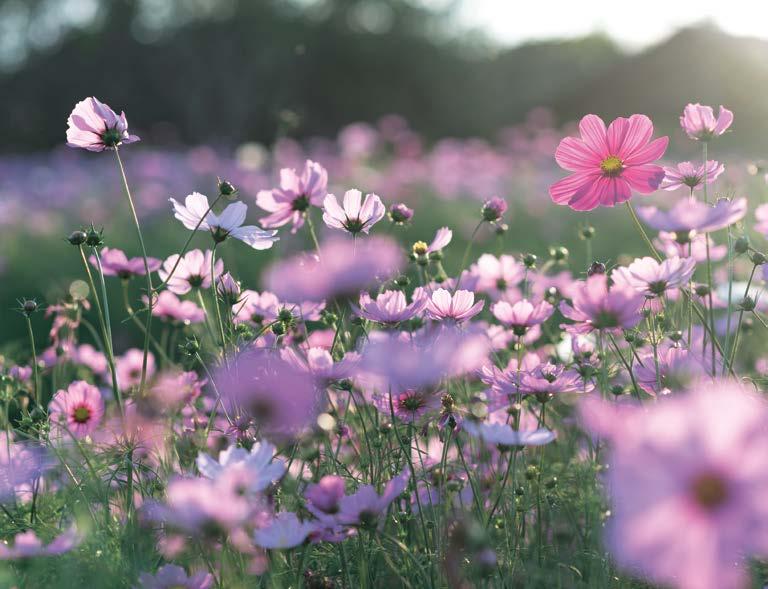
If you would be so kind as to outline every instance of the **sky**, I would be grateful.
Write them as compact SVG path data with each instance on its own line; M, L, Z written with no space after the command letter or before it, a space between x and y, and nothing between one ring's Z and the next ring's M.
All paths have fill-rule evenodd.
M730 34L768 38L768 2L763 0L650 0L627 2L612 0L464 0L458 17L466 25L484 30L493 38L505 44L518 44L529 40L577 37L597 31L603 31L629 49L640 49L667 37L678 28L708 20Z

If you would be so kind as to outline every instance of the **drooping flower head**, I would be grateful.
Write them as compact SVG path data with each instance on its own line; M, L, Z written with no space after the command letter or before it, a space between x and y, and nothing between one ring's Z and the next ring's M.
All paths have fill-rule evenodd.
M637 212L638 217L657 230L676 233L679 239L685 239L692 232L705 233L719 230L735 223L742 219L747 211L747 198L738 198L733 200L721 198L713 206L693 198L686 197L677 202L669 211L663 211L654 206L638 207Z
M83 438L94 432L98 426L104 414L104 403L98 388L82 380L71 383L66 390L59 390L51 401L49 408L49 417L52 428L58 436L66 436L71 435L77 438Z
M580 122L581 139L569 137L562 140L556 151L556 160L561 167L574 173L552 185L549 190L552 200L557 204L570 206L573 210L590 211L600 205L611 207L630 200L633 190L641 194L648 194L658 189L664 177L664 169L652 163L663 155L669 142L666 136L651 141L653 126L648 116L635 114L628 118L621 117L614 120L607 129L602 119L595 115L586 115Z
M725 166L714 160L708 160L706 164L696 165L690 162L682 162L673 167L664 167L665 177L660 189L670 191L685 187L690 191L703 187L706 178L706 184L711 184L725 171Z
M100 152L106 149L112 149L123 144L128 144L139 141L139 137L128 132L127 120L124 112L118 116L111 108L94 97L89 97L76 104L68 119L67 140L67 145L71 147L80 148L95 152Z
M682 128L691 139L702 141L708 141L717 136L721 135L731 126L734 117L732 112L721 105L717 118L715 118L713 108L696 103L694 104L688 104L680 118L680 123Z
M437 321L452 320L456 322L463 322L473 317L481 312L484 307L485 301L481 301L475 302L473 292L465 290L458 290L452 294L447 290L443 288L439 288L431 294L426 305L426 311L428 316L432 319Z
M323 219L327 226L331 228L343 230L355 235L362 232L367 234L372 226L382 219L386 213L386 209L381 200L376 194L367 194L363 202L361 191L353 189L346 192L343 199L343 206L340 206L335 195L331 194L326 195L323 204L324 213Z
M196 192L187 196L183 205L173 198L169 199L174 209L174 215L188 229L193 230L209 231L217 244L230 237L240 240L256 250L263 250L271 248L275 241L279 240L276 230L266 231L255 226L244 225L247 209L247 205L239 201L230 204L217 216L210 208L207 196Z
M688 285L695 270L696 262L692 257L683 258L677 257L669 258L660 262L650 257L637 258L627 267L618 267L611 272L614 283L626 285L650 298L660 296L671 289L677 289Z
M593 330L628 329L634 327L641 319L640 309L644 300L644 296L626 285L614 285L609 288L607 275L602 274L596 274L575 286L571 305L562 300L559 307L561 312L565 317L574 321L576 325L563 325L563 328L577 334L589 333Z
M291 223L293 233L303 226L307 212L311 206L321 206L327 192L328 175L324 167L313 161L307 159L301 174L290 168L285 168L280 171L280 184L278 188L259 191L256 198L256 205L272 214L260 219L261 225L266 228L275 228Z
M389 216L393 223L401 225L408 223L413 218L414 212L413 210L403 203L398 203L391 206L389 210Z

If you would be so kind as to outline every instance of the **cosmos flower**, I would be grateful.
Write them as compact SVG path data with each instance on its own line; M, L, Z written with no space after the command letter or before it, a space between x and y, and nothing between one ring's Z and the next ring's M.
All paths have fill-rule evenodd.
M276 319L281 306L281 304L277 296L270 292L264 291L261 293L247 289L240 292L240 302L235 308L235 321L250 321L257 324Z
M429 253L440 251L449 245L452 240L453 231L446 227L442 227L437 230L434 238L427 247L426 252Z
M476 278L475 290L488 294L492 299L497 300L507 293L516 293L516 287L524 278L526 274L524 266L516 260L514 256L508 255L502 255L497 258L491 254L482 254L470 269L470 274Z
M159 569L155 575L144 572L139 575L140 589L212 589L214 582L213 575L205 571L201 571L189 577L183 568L179 566L171 564L166 564Z
M112 149L123 144L128 144L139 141L139 136L129 134L127 120L124 112L118 116L111 108L94 97L89 97L76 104L68 119L67 140L67 145L71 147L80 148L95 152L100 152L106 149Z
M441 408L440 394L426 389L408 389L399 393L392 392L373 396L373 405L385 416L391 416L393 411L395 416L405 423L413 423L418 421L427 414L431 412L436 413Z
M118 384L123 391L127 390L141 383L141 375L143 366L144 354L143 350L136 348L131 348L122 355L116 358L116 371ZM154 355L150 352L147 352L147 360L146 375L148 379L154 375L156 367Z
M754 214L757 221L754 227L755 231L756 231L764 236L768 236L768 204L763 204L756 207Z
M713 262L722 260L727 255L728 245L716 245L709 234L682 234L679 236L675 233L661 231L654 240L654 245L657 249L668 257L691 257L698 263L706 262L707 258L707 242L709 242L709 259ZM678 237L684 237L680 241Z
M181 405L188 405L195 402L200 396L203 388L207 382L207 379L200 379L195 371L184 371L170 370L162 373L150 389L152 397L161 407L170 408L175 408Z
M280 184L278 188L259 191L256 198L256 205L271 214L260 219L261 225L266 228L277 228L292 222L292 234L304 225L307 212L311 206L320 207L327 193L328 178L326 169L315 161L307 160L300 176L295 169L285 168L280 170Z
M561 364L554 364L550 362L540 364L531 370L522 372L520 376L520 384L519 391L524 394L535 395L542 401L554 395L569 393L584 393L592 391L594 386L591 382L587 382L576 370L568 369Z
M627 329L634 327L641 319L640 309L644 299L643 295L628 286L614 285L609 288L607 276L600 274L596 274L579 283L572 296L572 303L561 302L559 308L561 312L565 317L574 321L576 325L562 325L564 329L576 334L584 334L596 330Z
M413 218L414 212L413 210L403 203L398 203L391 206L389 210L389 216L393 223L402 225L408 223Z
M387 483L383 493L379 495L371 485L362 485L354 494L345 496L339 500L339 510L337 516L339 523L358 526L371 529L378 527L390 504L404 491L411 476L410 470L406 468Z
M188 229L193 230L209 231L217 244L230 237L240 240L256 250L263 250L271 248L275 241L279 240L276 230L266 231L254 226L243 226L248 206L239 201L229 204L220 215L214 214L209 205L207 196L194 192L187 196L183 205L173 198L169 199L175 211L174 216Z
M688 104L685 108L683 114L680 118L680 124L682 128L691 139L703 141L707 141L715 137L723 134L731 125L733 121L733 113L721 105L717 118L715 118L712 107L698 104Z
M680 163L673 167L664 167L665 177L660 189L670 191L685 187L691 192L702 187L706 177L706 183L711 184L724 172L725 168L723 164L713 160L708 160L705 167L705 164L696 165L688 161Z
M324 213L323 219L327 226L331 228L343 230L355 235L361 232L368 234L370 228L384 217L386 210L380 198L375 194L367 194L363 202L362 193L358 190L353 189L346 192L343 199L343 207L339 205L336 196L332 194L326 195L323 204Z
M627 267L619 266L612 271L612 278L615 284L626 285L650 298L660 296L671 289L677 289L687 286L692 277L695 270L696 262L693 258L685 258L675 257L666 259L660 262L650 257L637 258Z
M15 535L12 544L0 543L0 560L12 560L45 556L56 556L67 552L78 546L82 541L82 536L74 526L63 532L45 546L32 529Z
M272 549L286 549L295 547L303 543L312 532L316 529L316 525L311 522L303 522L299 520L296 514L292 512L281 512L276 515L268 524L256 530L253 536L255 544L263 548Z
M545 301L541 301L535 305L526 299L523 299L513 304L506 301L500 301L494 304L491 310L494 316L504 325L512 328L513 332L519 337L524 336L531 327L541 324L548 319L554 313L554 307L549 303Z
M505 200L499 197L493 197L484 202L481 212L484 220L492 223L498 221L507 210L508 206Z
M205 319L205 314L202 308L192 301L182 300L170 290L166 290L160 292L157 296L152 307L152 315L168 321L177 322L186 325L203 322Z
M658 351L655 356L651 353L642 355L639 362L634 366L634 376L639 386L650 395L665 395L675 391L685 390L694 382L698 381L701 374L707 372L704 364L697 359L694 353L684 348L672 346Z
M187 252L180 260L178 254L173 254L165 260L158 274L163 281L167 281L167 289L178 295L186 294L194 288L208 289L211 285L211 263L212 251L207 249L205 253L198 249ZM223 271L223 262L220 258L216 262L214 270L217 278Z
M713 206L693 198L686 197L677 202L669 211L663 211L654 206L638 207L637 212L638 217L655 229L661 231L673 232L684 237L691 232L705 233L719 230L735 223L742 219L747 211L747 198L741 198L733 200L723 198L718 200Z
M71 383L66 390L59 390L53 398L49 406L49 419L52 427L58 436L72 435L76 438L83 438L93 433L98 426L104 414L104 403L98 388L84 381L80 380Z
M374 301L367 292L360 293L359 306L354 309L358 315L368 320L386 324L396 324L411 319L423 311L427 304L427 296L417 297L411 304L407 304L405 294L398 290L387 290L378 295Z
M488 444L506 446L538 446L545 445L553 441L556 437L555 433L545 428L527 431L517 431L507 424L501 423L494 423L478 422L471 420L465 420L462 425L464 431L471 436L479 438Z
M46 453L43 447L31 441L14 441L12 435L3 430L0 434L0 502L21 498L27 493L46 471L49 465Z
M231 306L235 306L240 300L241 288L239 282L235 280L231 273L227 272L216 278L216 291L218 296L222 301Z
M339 502L345 495L345 482L343 478L335 475L325 475L318 482L309 484L303 495L307 501L307 508L316 517L321 518L337 513L339 509Z
M552 200L557 204L570 206L574 210L589 211L600 205L611 207L630 200L633 190L642 194L648 194L657 190L664 177L664 170L653 162L663 156L668 143L668 137L662 137L652 141L653 125L648 116L636 114L627 119L621 117L614 120L607 129L602 119L591 114L582 118L579 127L582 138L567 137L560 142L555 155L558 164L573 174L553 184L549 190Z
M733 589L748 586L746 557L768 554L768 512L765 505L768 481L765 475L768 465L768 409L764 399L731 382L719 381L688 392L662 397L657 403L642 406L610 403L591 398L582 411L582 418L590 430L610 441L606 484L612 505L608 526L608 546L618 564L657 583L687 589Z
M104 247L100 254L101 266L104 276L116 276L125 280L135 276L146 275L143 257L136 257L128 259L125 253L121 250L112 248ZM161 261L151 257L147 259L147 264L150 272L155 272L161 267ZM96 257L92 255L89 260L94 267L98 267L98 263Z
M443 288L439 288L432 293L426 304L426 313L432 319L437 321L452 320L456 322L462 322L470 319L481 312L484 307L485 301L474 302L474 293L466 290L458 290L452 294L447 290Z
M242 469L247 476L248 482L248 492L255 493L262 491L281 478L285 472L286 466L282 460L273 460L276 451L275 447L267 442L262 441L254 444L250 451L233 445L220 453L218 460L215 460L205 453L199 453L196 460L197 468L203 476L213 479L219 478L229 469Z

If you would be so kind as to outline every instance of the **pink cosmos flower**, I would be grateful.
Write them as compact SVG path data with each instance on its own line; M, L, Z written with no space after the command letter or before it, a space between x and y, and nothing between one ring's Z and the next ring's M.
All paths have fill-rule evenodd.
M122 279L126 280L132 277L146 274L143 258L139 257L128 259L122 250L105 247L100 253L101 265L104 276L117 276ZM155 272L160 268L161 264L160 260L153 258L147 258L149 272ZM98 263L96 257L92 255L89 260L94 267L98 267Z
M452 231L447 227L442 227L437 230L435 236L432 241L427 247L427 253L430 253L443 250L452 240Z
M108 365L106 357L103 353L97 350L91 344L81 344L74 350L72 358L73 362L87 366L95 375L105 375L108 369Z
M427 414L431 412L436 413L441 408L440 394L424 389L407 389L399 394L395 392L373 396L373 405L385 416L391 416L393 411L395 416L405 423L413 423L418 421Z
M600 205L613 206L629 200L633 190L644 195L657 190L664 177L664 170L652 162L663 156L668 143L668 137L663 137L650 141L653 131L652 121L646 116L636 114L628 118L616 118L607 129L602 119L595 115L586 115L580 122L581 139L567 137L560 142L555 155L558 164L563 168L574 173L550 186L550 196L555 203L570 206L573 210L590 211Z
M235 306L240 300L241 288L239 282L235 280L231 273L227 272L216 278L216 291L218 296L222 301L230 306Z
M183 405L189 405L199 398L208 379L200 379L195 371L179 371L173 370L162 373L151 389L152 400L156 402L158 406L165 408L171 408L175 409Z
M717 119L715 117L712 107L698 104L688 104L685 108L683 114L680 118L680 124L682 128L691 139L703 141L707 141L716 136L722 135L731 125L733 121L733 113L721 105Z
M596 274L575 286L571 305L562 300L559 307L562 314L576 323L575 325L562 325L564 329L576 334L584 334L595 330L628 329L634 327L641 319L640 309L644 300L644 296L628 286L618 285L608 286L608 278L604 275Z
M659 262L650 257L636 258L628 267L618 267L614 269L611 276L615 284L628 286L650 298L664 295L667 290L680 288L687 286L692 277L695 270L696 262L693 258L685 258L675 257Z
M748 586L747 557L768 555L768 512L764 501L768 490L768 428L768 409L764 399L731 382L719 381L688 393L670 395L651 405L619 405L591 399L581 412L588 428L611 442L606 484L612 505L608 534L608 546L618 564L644 576L653 582L685 589L735 589Z
M479 422L471 420L465 420L462 424L462 429L471 436L479 438L489 445L514 446L539 446L548 444L556 438L556 434L550 430L543 428L527 431L518 431L508 424Z
M277 316L281 306L280 302L277 296L272 293L265 291L261 293L251 290L246 289L241 292L240 296L241 302L236 306L235 313L235 321L250 321L257 324L274 320Z
M634 371L635 378L639 386L650 395L664 395L689 388L692 382L698 381L698 376L707 372L703 363L696 359L695 355L686 349L677 347L670 347L665 350L658 351L655 357L651 354L645 354L635 366Z
M45 547L32 529L15 535L12 545L5 543L0 543L0 560L12 560L44 556L54 556L68 552L80 544L83 538L77 529L73 526L62 533L47 545Z
M566 393L583 393L590 392L595 387L592 383L587 381L575 370L565 368L562 364L554 364L550 362L540 364L531 370L520 373L520 381L519 392L528 395L536 395L538 399L544 401L551 396Z
M49 406L49 418L52 427L59 436L71 435L78 439L86 437L96 430L104 414L104 403L98 388L84 381L80 380L70 384L66 390L59 390L53 398Z
M400 249L392 239L381 237L375 237L364 241L360 240L355 246L347 239L331 239L321 245L322 259L313 254L304 254L277 263L268 270L266 280L268 288L283 300L319 301L336 295L358 293L376 280L388 278L397 272L403 263L403 257Z
M261 225L266 228L277 228L292 222L292 234L303 226L309 206L320 206L327 193L328 178L326 169L314 161L307 160L300 176L295 169L285 168L280 170L280 186L271 190L262 190L256 195L256 205L272 214L260 219Z
M116 371L118 384L122 390L127 390L140 384L144 357L143 350L136 348L131 348L122 355L116 358ZM148 351L147 360L146 375L149 380L154 374L156 369L156 365L154 355Z
M49 463L42 447L29 441L14 441L12 435L3 430L0 434L0 502L4 502L10 499L22 499L28 491L33 490L35 483L39 481L43 473L47 470Z
M514 256L501 254L498 258L490 254L482 254L471 268L469 273L477 279L475 290L488 294L492 299L496 300L506 293L511 292L516 292L516 286L525 278L525 267L516 260Z
M171 564L166 564L159 569L155 575L144 572L139 575L140 589L212 589L214 582L213 575L205 571L201 571L189 577L183 568L179 566Z
M393 223L401 225L408 223L413 217L414 213L413 209L409 208L405 203L398 203L391 206L389 210L389 216Z
M678 234L661 231L654 240L654 246L668 257L692 257L698 264L707 261L707 240L709 243L709 257L710 261L721 261L727 254L728 249L727 245L718 245L714 243L709 234L693 234L692 236L681 233L682 241L678 240Z
M343 208L338 203L336 196L332 194L326 195L323 202L323 219L327 226L331 228L343 230L355 235L361 232L368 234L370 228L384 217L386 210L380 198L375 194L367 194L363 202L360 190L353 189L346 192L343 199Z
M707 184L711 184L724 172L725 168L723 164L713 160L708 160L706 166L704 164L696 165L690 162L683 162L673 167L664 167L665 177L660 189L670 191L685 187L691 192L703 186L705 179Z
M279 240L276 230L266 231L254 226L243 225L247 210L247 205L239 201L230 204L217 216L210 208L207 196L194 192L186 197L184 206L173 198L169 199L175 211L174 216L188 229L192 230L209 231L215 242L219 243L230 237L240 240L256 250L263 250L271 248L275 241Z
M459 323L470 319L481 312L484 307L485 301L474 302L474 293L466 290L459 290L452 294L444 288L440 288L432 293L426 304L426 313L432 320L441 321L449 319Z
M378 495L372 485L364 485L358 488L357 492L352 495L348 495L340 499L337 519L340 523L350 525L357 525L364 528L376 528L380 523L390 504L404 491L411 476L410 470L406 468L403 472L389 481L386 486L382 495Z
M506 301L500 301L494 304L491 310L494 316L504 325L512 328L513 332L519 337L524 336L530 327L541 324L548 319L554 313L554 307L549 303L545 301L541 301L535 305L526 299L524 299L512 304Z
M67 145L71 147L80 148L95 152L100 152L106 149L112 149L123 144L128 144L139 141L139 136L129 134L127 120L124 112L119 116L109 107L94 97L89 97L76 104L68 119L67 140Z
M306 352L306 358L303 358L294 348L283 348L280 353L282 358L298 368L311 374L320 386L327 386L329 382L340 380L350 376L359 360L359 354L355 352L347 352L341 360L335 361L328 349L320 347L310 347Z
M152 308L152 315L168 321L177 322L186 325L203 322L205 318L204 310L192 301L182 300L170 290L166 290L159 293L156 298Z
M402 291L392 290L387 290L377 296L374 301L367 292L361 293L359 300L359 308L355 308L355 312L360 316L371 321L387 324L396 324L411 319L423 311L427 304L427 296L417 297L411 304L407 304L405 295Z
M662 231L673 232L684 237L688 233L694 231L702 233L716 231L724 228L737 222L743 218L747 211L747 198L741 198L733 200L723 198L718 200L714 205L710 205L693 198L686 197L677 202L669 211L662 211L653 206L643 207L638 207L637 212L638 217L655 229Z
M499 197L493 197L484 202L481 212L484 220L493 223L499 220L507 210L508 206L505 200Z
M179 255L173 254L165 260L158 274L163 281L167 281L167 288L172 292L178 295L184 295L194 288L208 289L211 285L211 259L212 253L209 249L204 253L198 249L189 251L176 265ZM218 259L215 266L215 273L217 278L223 271L223 261ZM170 275L175 265L175 271Z
M263 548L270 549L286 549L296 547L303 543L307 538L316 528L316 524L299 520L296 514L292 512L280 512L268 524L256 530L253 537L255 544Z
M764 236L768 236L768 204L762 204L755 209L755 217L757 221L754 227L755 231L759 232Z
M226 475L229 470L241 470L248 482L245 491L253 494L263 491L282 477L286 470L286 464L281 460L273 458L276 451L275 447L267 442L256 442L249 451L233 445L220 453L217 461L203 452L198 454L196 461L198 469L203 476L212 479L217 479Z
M307 501L307 508L316 517L320 518L337 513L339 509L339 502L345 495L345 483L343 478L333 475L325 475L317 483L308 485L303 495Z

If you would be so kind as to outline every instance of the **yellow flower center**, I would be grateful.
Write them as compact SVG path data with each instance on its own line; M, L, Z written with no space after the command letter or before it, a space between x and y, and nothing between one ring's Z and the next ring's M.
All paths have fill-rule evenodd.
M428 246L425 242L421 241L417 241L413 246L412 250L414 254L419 255L423 255L427 253Z
M714 510L725 502L728 498L729 492L726 481L717 474L705 473L696 478L691 485L693 494L696 501L706 510Z
M600 167L602 171L605 175L610 177L614 177L619 175L623 169L623 163L618 157L614 156L609 156L600 163Z

